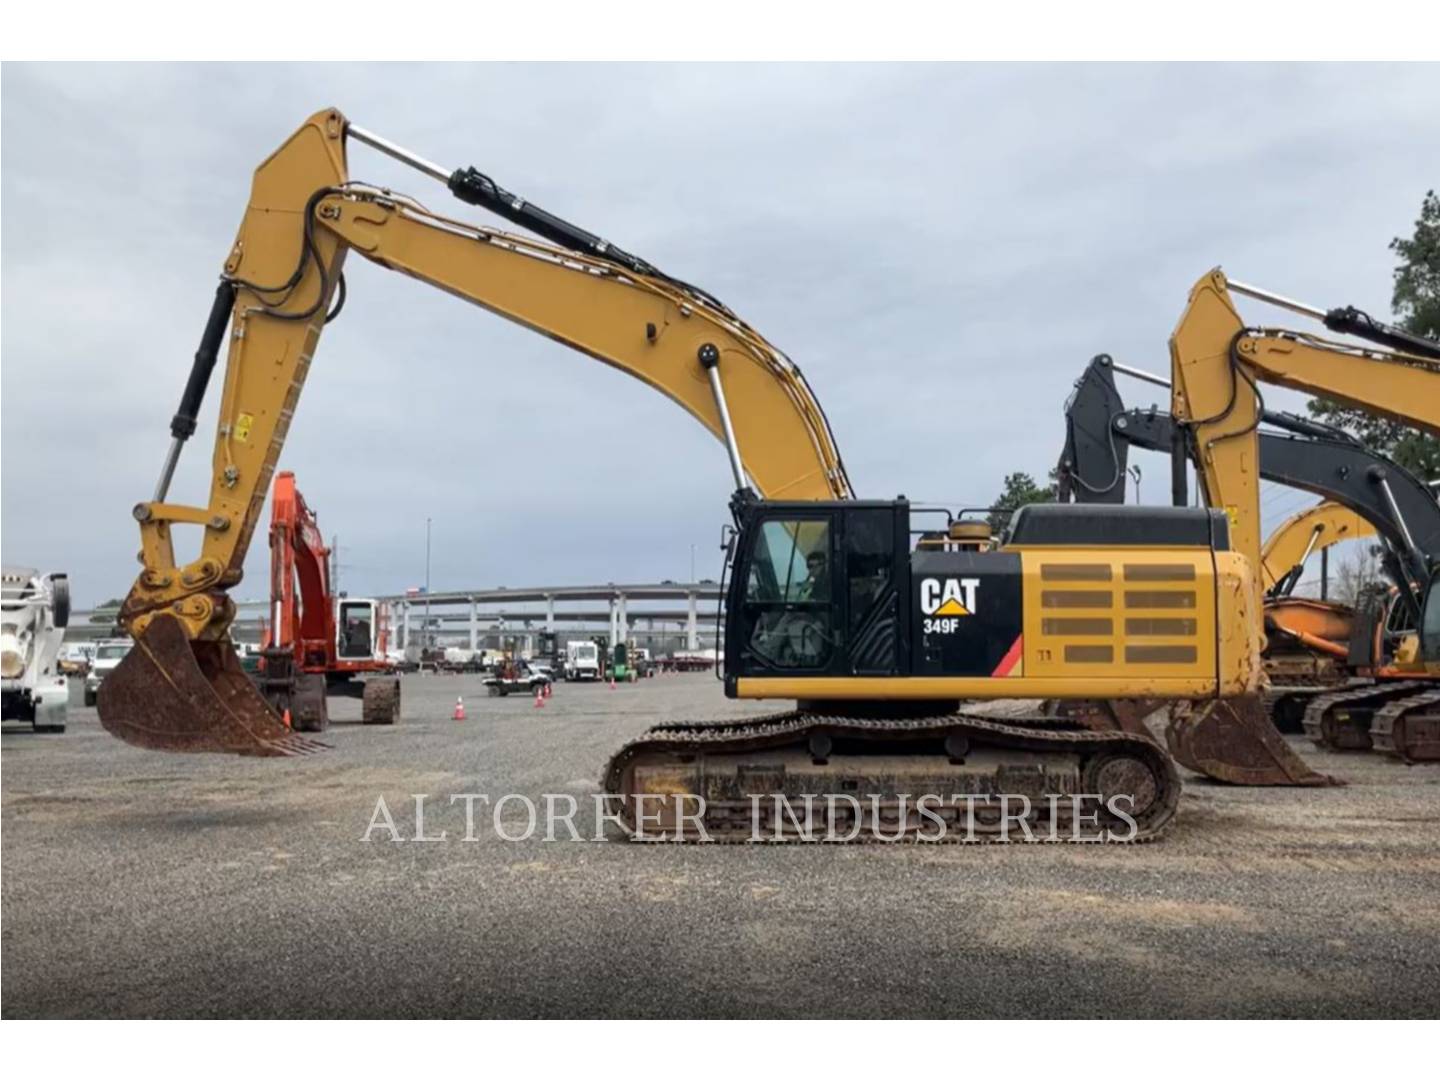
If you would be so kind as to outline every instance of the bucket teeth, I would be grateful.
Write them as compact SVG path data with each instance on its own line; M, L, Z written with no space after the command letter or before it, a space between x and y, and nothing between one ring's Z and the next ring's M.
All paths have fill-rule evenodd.
M1313 770L1302 760L1266 716L1260 697L1252 695L1243 698L1173 706L1166 730L1166 740L1173 758L1188 769L1227 783L1248 786L1338 786L1344 782Z
M103 683L97 704L101 723L109 733L137 747L171 752L228 753L250 756L303 756L328 748L326 744L293 733L272 709L239 664L228 638L220 641L190 641L177 618L161 614L136 638L135 646Z

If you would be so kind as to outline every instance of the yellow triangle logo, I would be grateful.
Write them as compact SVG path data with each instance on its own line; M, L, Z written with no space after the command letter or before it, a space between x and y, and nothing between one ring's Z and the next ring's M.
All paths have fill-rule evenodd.
M966 616L971 613L961 604L956 600L952 598L940 606L934 613L935 616Z

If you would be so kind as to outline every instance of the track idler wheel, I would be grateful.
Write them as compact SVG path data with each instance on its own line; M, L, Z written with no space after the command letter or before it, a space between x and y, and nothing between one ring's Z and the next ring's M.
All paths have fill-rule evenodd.
M1172 756L1183 766L1219 781L1244 786L1317 786L1340 785L1344 782L1317 772L1306 765L1267 718L1260 698L1254 694L1239 698L1199 702L1181 702L1172 707L1165 737Z
M327 748L288 730L241 667L228 637L217 641L191 641L180 622L172 615L160 614L136 638L134 647L102 684L97 704L101 723L107 731L126 742L147 749L176 752L227 753L255 756L293 756Z

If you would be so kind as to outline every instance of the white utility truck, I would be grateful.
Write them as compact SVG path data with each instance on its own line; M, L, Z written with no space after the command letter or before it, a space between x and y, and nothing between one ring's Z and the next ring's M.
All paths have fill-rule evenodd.
M0 569L0 672L3 702L2 718L31 724L35 732L64 732L69 693L67 676L59 670L59 655L70 612L68 576L60 573L42 574L33 569L7 566Z
M593 641L571 641L566 643L565 677L567 681L598 680L601 676L598 646Z

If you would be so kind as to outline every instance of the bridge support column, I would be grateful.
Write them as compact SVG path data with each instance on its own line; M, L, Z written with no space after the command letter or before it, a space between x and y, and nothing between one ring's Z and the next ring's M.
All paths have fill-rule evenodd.
M624 642L628 642L629 638L629 630L626 603L626 598L624 594L620 594L618 598L618 621L619 641Z
M609 606L609 645L612 651L617 641L617 615L616 598L611 596Z
M692 591L687 594L688 607L686 625L686 647L688 651L697 651L699 646L697 615L697 594Z
M469 648L472 653L478 648L478 604L474 597L470 597L469 624Z
M545 630L552 633L556 630L555 619L555 599L552 593L545 596L546 612Z

